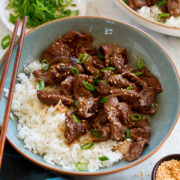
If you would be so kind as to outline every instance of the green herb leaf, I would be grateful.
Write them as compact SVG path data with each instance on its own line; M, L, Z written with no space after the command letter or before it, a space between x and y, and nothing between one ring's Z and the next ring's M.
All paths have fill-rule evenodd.
M92 148L94 144L92 143L85 143L85 144L81 146L81 150L87 150L91 148L91 146Z
M102 156L98 158L100 161L106 161L110 159L106 156Z
M95 89L92 84L89 83L85 81L83 81L83 83L86 89L91 90L89 91L94 92L95 90Z
M3 50L7 48L10 44L11 38L9 34L7 35L6 36L2 38L1 42L1 46Z
M72 117L76 123L81 123L81 122L77 116L73 114Z
M113 71L117 69L113 67L108 67L100 70L101 72L108 71Z
M107 100L107 96L106 96L104 97L100 100L101 105L102 104L105 103Z

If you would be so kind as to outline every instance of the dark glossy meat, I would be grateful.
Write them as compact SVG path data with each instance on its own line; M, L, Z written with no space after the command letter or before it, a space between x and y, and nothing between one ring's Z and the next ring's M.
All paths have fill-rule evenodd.
M145 142L144 141L141 141L137 142L133 142L130 146L128 152L124 155L124 159L129 162L133 161L140 157L140 155L141 155L145 145Z
M88 82L92 84L93 83L93 79L89 77L90 76L84 74L80 74L80 75L75 76L74 81L73 92L74 90L74 95L76 98L80 97L84 97L88 98L89 97L93 97L93 95L91 91L86 88L85 87L83 82Z
M180 14L180 1L178 0L168 0L167 3L168 10L171 15L177 17L175 16L179 16Z
M65 80L61 82L61 93L65 95L72 95L73 93L73 83L74 77L70 75L65 79Z
M141 76L138 76L144 81L145 81L148 87L153 87L153 88L157 95L158 94L162 92L162 88L160 83L158 79L146 68L144 66L144 68L140 70L135 70L137 71L135 72L140 71L143 73Z
M89 122L85 120L81 120L81 122L80 123L76 123L74 119L73 120L72 115L71 115L67 117L65 121L65 131L64 135L67 140L67 143L70 144L75 140L79 138L81 136L87 133L88 130L90 125L89 126Z
M138 85L139 86L143 88L146 88L147 86L146 82L144 81L139 77L132 73L126 72L125 71L122 75L122 76L127 78Z
M49 60L49 63L52 65L60 63L72 63L71 57L65 56L57 56Z
M95 116L95 114L96 114L98 110L98 106L99 98L94 98L92 97L88 98L82 97L78 97L77 100L78 104L77 102L77 113L79 117L87 119L88 118Z
M40 101L45 104L50 105L56 106L54 105L58 104L58 103L60 99L62 103L66 105L72 105L74 101L71 96L69 96L61 95L58 91L54 90L43 90L45 91L38 90L37 93L37 95Z
M112 66L116 68L118 72L123 72L125 68L126 67L124 67L127 62L128 62L127 51L123 48L119 46L114 43L112 44L106 44L100 45L100 50L101 54L104 54L105 56L105 66L108 67Z
M105 82L104 81L100 81L98 86L96 88L97 91L100 95L104 96L110 94L111 86Z
M96 48L87 48L83 47L80 49L80 53L86 52L88 54L92 56L94 56L98 54L98 52Z
M53 78L51 72L50 74L50 70L46 71L42 70L35 70L33 73L33 75L39 83L42 79L44 81L45 85L51 85L56 83L56 80Z
M156 4L159 0L147 0L147 4L148 6L152 6Z
M99 74L99 70L102 69L104 69L105 68L103 60L100 59L96 56L88 56L87 59L83 64L86 70L91 74Z
M66 57L70 56L71 52L71 50L69 46L64 43L61 39L58 40L52 43L50 47L43 52L42 55L41 60L46 59L47 59L50 63L52 59L58 56L68 56Z
M124 140L124 131L125 129L121 122L119 120L119 111L118 107L119 103L118 99L112 95L110 95L107 100L104 104L104 110L106 114L107 118L109 121L111 125L111 139L113 140L120 141Z
M65 34L62 38L64 43L68 45L69 46L71 50L71 54L76 57L80 56L79 55L80 50L82 47L85 48L92 48L93 37L89 34L85 32L80 33L75 31L69 31L69 32Z
M128 4L132 9L136 9L135 10L147 5L147 2L144 0L128 0Z
M111 75L107 80L107 81L111 86L115 86L119 88L122 88L133 87L131 88L136 89L136 85L133 83L132 83L125 78L123 78L121 74L114 74L116 75Z

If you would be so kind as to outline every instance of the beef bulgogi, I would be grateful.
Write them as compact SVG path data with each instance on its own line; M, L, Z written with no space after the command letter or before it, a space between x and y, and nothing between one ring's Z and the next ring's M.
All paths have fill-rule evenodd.
M145 67L142 59L140 59L138 64L137 69L133 70L128 64L128 55L126 49L121 47L114 43L108 44L100 44L99 49L92 47L93 37L89 34L85 32L80 33L75 31L71 31L52 43L50 47L42 53L41 63L42 69L33 72L34 76L40 84L40 90L37 91L37 96L42 103L55 106L60 101L68 107L75 107L73 113L67 115L65 122L65 131L64 135L69 145L77 139L90 131L93 137L93 141L97 143L111 139L114 141L123 141L129 138L133 141L124 157L128 161L132 161L138 158L149 141L151 133L150 125L143 114L154 114L156 110L153 105L156 96L163 91L160 83L156 77ZM60 85L60 90L54 89L44 89L50 85Z

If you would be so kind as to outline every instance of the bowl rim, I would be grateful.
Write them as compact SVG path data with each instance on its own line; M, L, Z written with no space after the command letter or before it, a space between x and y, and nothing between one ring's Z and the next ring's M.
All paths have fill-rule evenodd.
M14 149L18 152L28 160L44 168L45 169L58 173L60 173L70 175L90 176L101 175L111 174L117 172L133 167L138 164L142 162L150 157L156 152L159 150L169 137L173 131L179 119L180 115L180 107L175 121L170 131L164 140L151 152L144 157L131 164L124 167L118 168L117 169L100 172L73 172L69 170L65 170L59 169L55 167L50 167L50 166L40 162L39 161L34 159L26 154L13 143L8 136L6 136L8 141ZM52 24L56 22L61 21L72 19L98 19L107 21L111 21L117 23L119 23L125 25L134 30L141 33L142 34L147 38L151 40L155 45L159 47L168 58L174 69L176 73L178 81L180 82L180 76L174 63L172 59L164 48L152 37L146 33L142 30L136 27L124 22L110 18L103 17L97 16L79 16L75 17L68 17L60 19L57 19L43 24L31 30L25 34L25 37L31 33L49 24ZM8 51L8 49L7 49L4 54L2 58L0 59L0 63L2 62L6 55ZM18 39L15 44L16 45L18 41Z
M151 176L151 180L156 180L156 172L158 168L161 164L162 163L166 161L173 160L171 159L176 159L180 160L180 154L171 154L167 155L158 160L156 164L155 164L153 169L152 172ZM177 157L179 158L176 158Z
M172 30L180 30L180 27L170 26L157 22L144 17L139 14L134 10L124 3L123 0L115 0L118 2L127 10L131 13L133 14L142 20L147 21L145 22L151 23L155 25L160 26L163 28L166 28Z

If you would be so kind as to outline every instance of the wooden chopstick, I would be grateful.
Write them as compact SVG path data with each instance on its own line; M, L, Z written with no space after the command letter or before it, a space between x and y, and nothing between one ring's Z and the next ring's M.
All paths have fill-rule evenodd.
M10 90L9 88L9 93L7 101L6 108L3 121L1 132L0 141L0 169L1 167L3 154L5 141L6 137L6 134L8 126L9 119L11 108L13 97L15 87L16 79L18 71L19 64L21 55L22 49L24 38L24 36L26 28L27 16L25 16L23 22L23 24L20 37L17 51L16 56L14 67L11 79Z
M19 23L19 20L18 20L15 25L15 26L12 36L10 44L8 51L6 60L4 66L0 82L0 101L1 99L3 90L7 74L10 62L11 56L12 56L12 52L14 47L15 39L16 41L17 32L19 25L20 21Z

